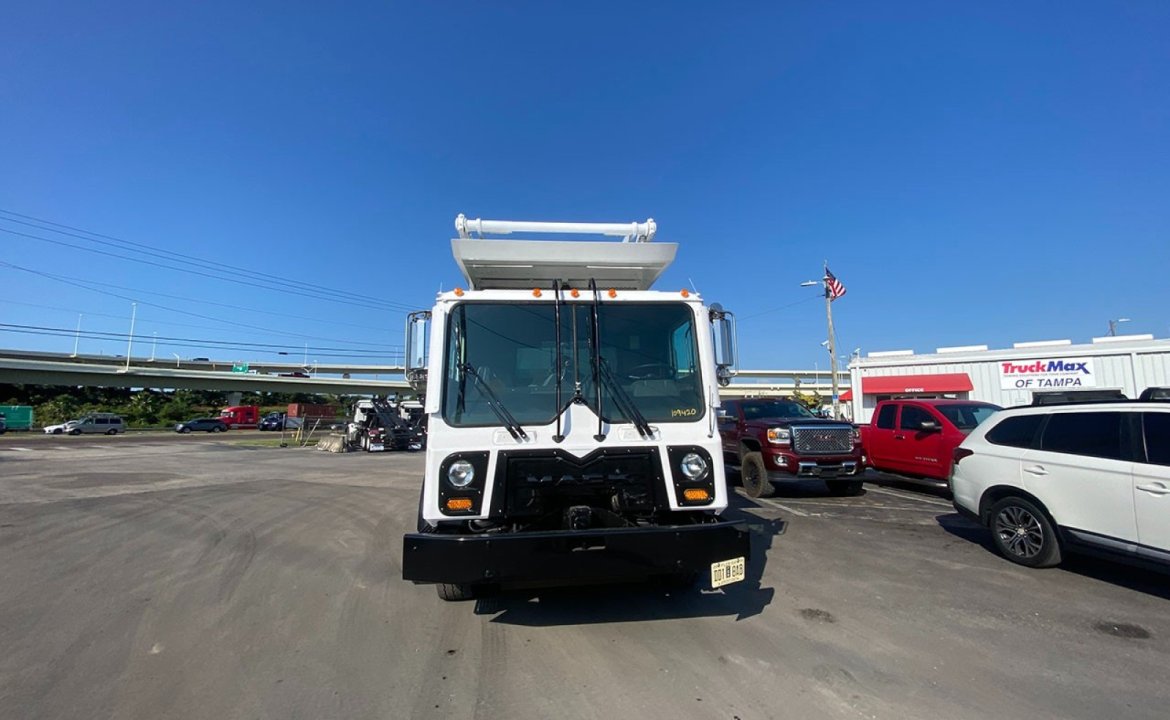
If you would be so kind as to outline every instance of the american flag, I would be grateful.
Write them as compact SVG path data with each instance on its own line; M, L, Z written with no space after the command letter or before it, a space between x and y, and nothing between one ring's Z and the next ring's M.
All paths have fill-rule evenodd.
M846 294L847 291L845 287L829 270L826 265L824 270L825 274L824 280L827 293L830 301L834 300Z

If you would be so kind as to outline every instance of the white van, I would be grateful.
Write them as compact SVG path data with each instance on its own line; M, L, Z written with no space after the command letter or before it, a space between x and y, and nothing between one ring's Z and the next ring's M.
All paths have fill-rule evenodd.
M122 417L111 413L90 413L73 422L67 431L71 435L90 434L95 433L100 434L115 435L125 431L124 423Z

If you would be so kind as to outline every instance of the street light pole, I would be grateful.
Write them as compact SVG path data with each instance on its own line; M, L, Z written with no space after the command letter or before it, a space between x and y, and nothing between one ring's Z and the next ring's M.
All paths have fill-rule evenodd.
M125 370L128 372L130 368L132 347L136 315L136 302L132 302L132 314L126 359Z
M1125 322L1130 322L1130 318L1119 318L1115 320L1109 320L1109 330L1108 335L1112 337L1116 335L1116 328L1118 324Z
M839 392L837 359L835 351L835 337L831 307L832 298L828 283L827 274L823 279L827 320L828 343L827 348L830 359L831 387L832 395L832 412L834 421L840 417L839 408Z
M75 343L72 356L76 358L78 356L79 342L82 318L82 314L79 313L76 332L75 337Z

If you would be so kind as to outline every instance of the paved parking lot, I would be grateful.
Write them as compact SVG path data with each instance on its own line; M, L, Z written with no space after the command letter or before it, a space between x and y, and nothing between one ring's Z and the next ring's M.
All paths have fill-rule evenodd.
M475 603L442 603L431 588L400 581L400 536L413 526L422 456L346 454L250 446L229 435L211 441L52 443L0 442L0 718L495 718L693 717L704 718L1163 718L1170 694L1161 674L1170 664L1170 578L1085 559L1050 571L1025 571L993 555L984 533L954 514L941 492L881 480L855 498L824 498L817 483L803 483L757 503L738 496L733 514L751 522L754 544L747 582L718 592L668 593L658 588L634 586L506 593Z

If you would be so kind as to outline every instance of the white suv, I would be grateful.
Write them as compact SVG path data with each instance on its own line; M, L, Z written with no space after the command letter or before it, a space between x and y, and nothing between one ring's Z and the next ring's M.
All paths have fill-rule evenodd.
M1119 402L1018 408L1001 411L976 428L954 452L954 467L950 483L956 510L990 528L996 548L1009 560L1031 567L1048 567L1060 563L1063 552L1075 549L1170 564L1170 402Z

